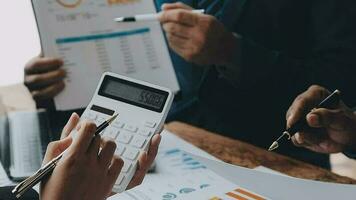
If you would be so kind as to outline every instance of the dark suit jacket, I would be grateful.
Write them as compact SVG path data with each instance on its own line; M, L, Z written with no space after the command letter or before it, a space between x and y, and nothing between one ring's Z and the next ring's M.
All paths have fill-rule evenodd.
M17 200L17 198L12 194L13 186L9 186L7 187L0 187L0 200ZM39 199L39 195L38 194L35 190L32 189L28 191L18 200L37 200Z
M285 127L285 113L296 96L313 84L318 84L333 89L340 89L343 93L343 100L349 104L356 104L356 93L353 87L356 86L356 27L354 21L356 17L356 1L349 0L226 0L221 20L231 31L243 36L240 42L241 53L236 53L236 58L239 69L237 73L232 67L212 67L205 79L200 89L199 102L187 112L191 118L185 121L236 138L267 148L273 140L281 134ZM328 157L294 147L287 141L278 152L328 168Z

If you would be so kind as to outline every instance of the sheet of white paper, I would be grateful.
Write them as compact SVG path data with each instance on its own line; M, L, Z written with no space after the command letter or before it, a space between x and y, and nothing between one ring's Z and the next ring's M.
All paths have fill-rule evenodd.
M284 176L261 172L228 164L211 160L197 156L191 156L195 159L206 165L210 169L235 184L268 197L275 200L301 200L299 199L308 200L314 200L319 199L328 200L332 200L336 199L341 200L348 200L355 199L356 195L356 186L352 185L328 183L307 180Z
M191 154L197 155L203 157L214 160L218 161L220 160L210 154L201 149L200 149L193 145L189 143L177 136L170 132L166 130L163 130L161 134L162 138L159 149L159 151L166 151L173 148L181 149L183 151L187 152Z
M12 164L10 167L10 171L12 176L18 178L30 176L40 168L42 161L42 149L40 135L41 131L37 112L27 111L21 112L13 112L8 114L10 131L10 143Z
M252 191L250 191L235 184L231 182L224 180L219 183L215 184L215 185L204 190L189 194L181 198L177 198L180 200L271 200L267 197L265 197Z
M263 166L259 166L255 168L252 169L260 172L268 173L276 175L286 176L289 177L288 175L284 174L279 172Z
M4 169L2 164L0 162L0 187L8 186L10 185L14 185L14 184L8 177Z
M187 152L194 153L207 158L217 160L216 158L186 142L166 130L162 132L162 139L156 161L156 168L154 173L147 174L143 183L143 184L133 189L111 197L110 200L160 200L158 199L167 200L185 196L192 193L198 192L209 187L225 183L227 181L210 170L200 163L193 159L191 157Z
M37 20L39 26L43 51L46 56L60 57L65 61L64 68L68 72L65 90L55 98L55 102L57 110L65 110L85 107L89 102L92 95L103 72L110 71L169 88L174 92L178 91L179 87L163 34L159 22L117 23L112 20L116 17L147 13L155 13L156 9L153 0L116 0L104 1L88 0L84 1L78 0L46 0L42 1L33 0Z

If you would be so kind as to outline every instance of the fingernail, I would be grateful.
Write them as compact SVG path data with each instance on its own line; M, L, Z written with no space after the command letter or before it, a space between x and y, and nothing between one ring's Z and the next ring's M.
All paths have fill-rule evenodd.
M165 3L161 5L161 9L165 9L164 8L166 5L166 3Z
M145 162L148 160L148 152L146 151L144 151L143 154Z
M314 114L308 114L308 115L307 117L309 122L311 126L320 126L320 120L318 115Z
M291 115L288 116L287 121L291 121L291 120L293 117L292 113Z
M78 113L74 112L72 113L70 118L74 118L77 114Z
M304 142L302 138L299 133L297 133L293 136L295 137L295 141L300 145L304 143Z
M324 142L320 143L319 145L322 149L327 150L329 147L328 143Z

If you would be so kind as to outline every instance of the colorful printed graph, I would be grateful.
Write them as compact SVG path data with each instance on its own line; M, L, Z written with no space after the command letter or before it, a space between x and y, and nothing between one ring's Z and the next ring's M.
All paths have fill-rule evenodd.
M164 152L163 153L162 159L168 160L165 162L168 163L169 163L170 167L179 168L182 170L191 170L202 169L206 169L206 166L192 158L190 155L179 149L171 149Z
M57 3L66 8L75 8L79 6L82 2L84 0L56 0Z
M225 193L226 197L225 198L217 197L216 196L209 199L210 200L222 200L228 198L228 199L237 200L267 200L267 199L259 195L255 194L252 192L246 190L244 189L238 188L233 191Z
M138 2L141 0L107 0L108 4L110 5L114 5L129 4Z

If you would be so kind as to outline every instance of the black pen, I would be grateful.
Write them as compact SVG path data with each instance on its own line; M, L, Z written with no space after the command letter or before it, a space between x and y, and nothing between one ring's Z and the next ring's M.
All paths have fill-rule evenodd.
M62 152L62 153L42 167L33 175L29 177L17 185L12 191L12 193L16 195L16 198L20 198L23 194L42 180L44 176L45 176L53 171L59 161L62 157L65 152L66 151ZM117 118L118 114L115 115L98 126L95 132L95 136L99 135L102 131L106 128Z
M288 136L288 139L289 141L294 134L309 127L307 124L306 120L306 116L303 118L302 118L299 120L293 125L285 131L283 133L277 140L272 143L268 150L271 151L272 151L278 148L279 146L279 142L284 136ZM325 108L330 109L334 106L338 104L340 101L340 96L341 92L339 90L335 90L332 94L325 98L316 108Z

